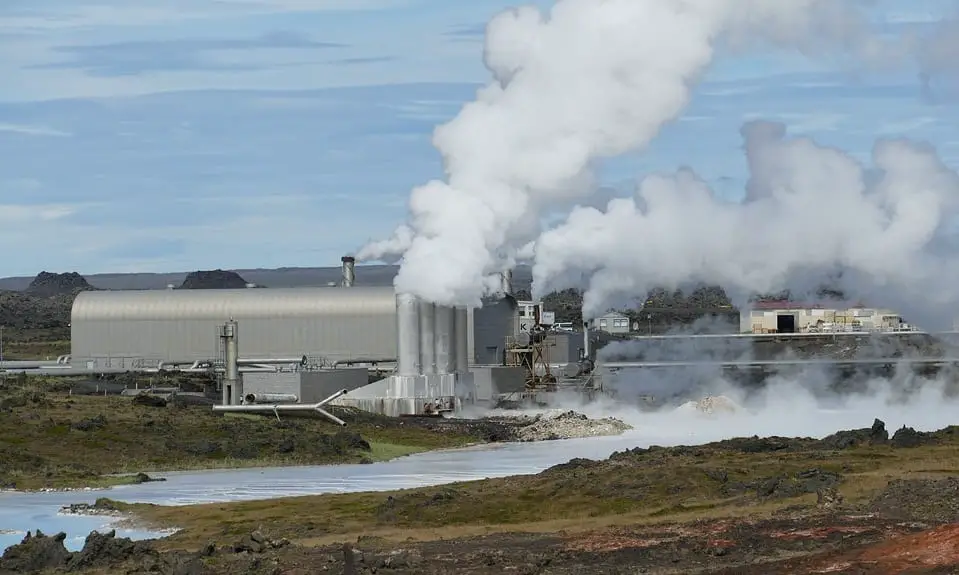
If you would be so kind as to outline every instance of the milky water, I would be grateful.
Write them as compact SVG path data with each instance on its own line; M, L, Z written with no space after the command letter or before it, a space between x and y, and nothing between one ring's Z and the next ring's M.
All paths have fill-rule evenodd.
M762 405L745 407L736 413L708 416L688 410L644 413L621 406L596 404L577 407L593 416L619 416L635 428L620 436L518 444L501 444L421 454L377 464L275 468L161 474L168 481L87 491L0 494L0 550L19 541L27 530L39 529L46 533L66 532L68 549L79 549L88 531L108 529L114 519L107 517L78 517L58 514L61 506L73 503L93 503L98 496L124 501L172 505L272 498L287 496L366 491L379 491L437 485L460 481L535 473L577 457L601 459L616 451L638 447L699 444L736 436L767 435L822 437L842 428L870 427L874 418L884 419L890 432L905 424L920 430L933 430L959 422L959 402L947 399L931 384L907 401L881 389L824 408L822 403L790 386L772 386ZM144 531L118 530L119 535L139 539L161 535Z

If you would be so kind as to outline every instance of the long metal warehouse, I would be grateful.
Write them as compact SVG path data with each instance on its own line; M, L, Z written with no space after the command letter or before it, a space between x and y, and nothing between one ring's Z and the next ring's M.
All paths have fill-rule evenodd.
M329 362L367 358L393 359L397 352L396 298L392 287L357 287L348 288L326 287L322 288L179 290L95 291L80 293L73 304L71 322L72 364L93 369L155 367L159 361L190 361L215 359L220 356L218 327L233 317L238 323L238 345L242 357L269 359L306 356Z

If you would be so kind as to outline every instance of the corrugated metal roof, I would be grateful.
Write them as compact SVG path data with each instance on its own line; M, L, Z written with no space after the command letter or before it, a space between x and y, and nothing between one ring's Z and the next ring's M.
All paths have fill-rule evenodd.
M292 317L306 315L334 316L338 315L395 314L395 293L392 287L362 287L287 288L183 290L82 291L75 300L72 308L71 321L110 320L127 320L227 319L231 316L237 319Z

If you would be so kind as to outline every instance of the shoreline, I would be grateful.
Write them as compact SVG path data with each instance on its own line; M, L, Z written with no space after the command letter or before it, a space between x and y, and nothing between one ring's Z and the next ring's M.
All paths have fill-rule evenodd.
M108 492L120 487L127 487L152 483L162 483L168 479L163 475L201 475L215 473L266 470L300 469L338 467L356 465L364 466L390 463L401 459L429 454L481 450L485 448L494 449L500 446L519 445L526 444L613 437L618 435L591 435L578 437L526 440L518 438L504 441L476 442L453 447L428 448L380 460L365 462L340 462L311 464L307 463L292 463L286 464L274 462L246 465L231 465L219 467L187 468L164 470L151 470L140 472L125 472L101 476L105 478L132 478L142 474L150 476L150 481L132 482L118 482L114 484L100 486L48 487L33 489L16 489L0 488L0 495L30 495L39 494Z
M242 464L191 468L161 469L132 472L123 472L104 475L96 479L131 479L131 481L119 481L115 483L98 486L81 486L47 487L31 489L20 489L0 488L0 495L13 494L74 493L105 491L110 491L118 487L126 487L167 481L165 475L177 475L217 473L233 471L237 472L270 469L317 468L353 465L372 465L385 463L412 456L430 453L454 451L509 442L476 442L457 447L426 448L382 459L369 461L350 461L319 463L305 463L295 462L287 463L271 461L252 462L246 466ZM151 478L146 481L133 481L138 475L146 475Z

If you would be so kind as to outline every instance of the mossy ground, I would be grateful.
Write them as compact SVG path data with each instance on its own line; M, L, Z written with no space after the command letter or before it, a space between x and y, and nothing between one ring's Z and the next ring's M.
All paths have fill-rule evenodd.
M107 486L131 481L130 477L117 477L112 474L222 468L352 463L378 461L432 449L464 446L482 441L481 437L453 429L438 430L410 421L363 416L352 422L350 413L338 413L349 421L345 429L319 418L285 418L278 422L274 417L256 416L239 417L214 414L209 406L181 406L151 407L135 405L129 397L69 395L61 390L66 382L20 381L14 379L0 393L0 487L23 489Z
M159 506L119 504L150 525L179 527L183 530L159 544L166 547L189 547L193 541L227 541L256 529L274 536L325 544L340 541L355 541L358 536L426 540L507 531L545 532L595 529L609 526L763 515L797 504L815 505L820 488L836 488L849 503L864 502L883 490L891 479L959 475L959 441L949 435L936 444L897 449L888 445L862 445L839 450L818 448L809 443L788 452L749 453L732 446L641 450L620 454L601 462L577 460L534 475L462 483L439 487L380 493L341 494L171 508Z

